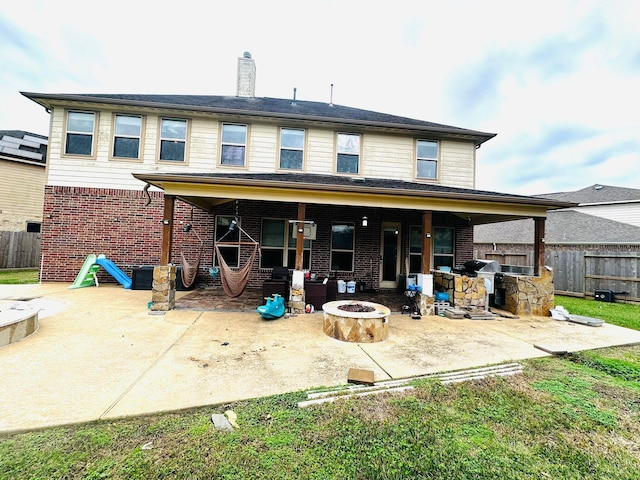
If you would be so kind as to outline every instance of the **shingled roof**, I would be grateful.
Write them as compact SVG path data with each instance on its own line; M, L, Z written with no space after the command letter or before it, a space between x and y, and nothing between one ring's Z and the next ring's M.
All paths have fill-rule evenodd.
M0 130L0 158L19 161L40 163L44 165L46 162L46 152L48 141L47 137L40 135L20 130Z
M627 224L592 215L585 214L574 210L549 211L545 224L545 243L550 244L640 244L640 227ZM533 244L534 228L533 219L523 219L492 224L474 226L474 243L527 244Z
M635 201L640 201L640 189L611 186L599 184L594 185L572 192L559 192L536 195L540 197L553 199L581 204L601 204L622 202Z
M566 202L534 197L448 186L430 183L411 182L400 180L364 177L356 177L301 173L217 173L185 172L183 173L160 173L149 175L158 177L169 176L176 178L225 179L240 180L245 184L249 181L287 183L299 185L359 188L400 191L410 191L437 196L445 195L451 197L458 196L468 198L497 200L498 199L516 201L521 203L545 205L566 208L574 205Z
M356 108L331 103L263 97L219 96L199 95L156 95L134 94L54 94L21 92L24 96L48 108L54 103L62 101L69 102L88 102L92 103L214 113L222 115L228 114L269 118L296 120L365 128L397 129L438 134L443 137L465 138L474 141L477 146L494 137L495 133L489 133Z

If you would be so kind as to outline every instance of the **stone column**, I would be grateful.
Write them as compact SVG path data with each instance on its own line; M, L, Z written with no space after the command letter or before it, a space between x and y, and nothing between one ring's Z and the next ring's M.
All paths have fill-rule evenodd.
M290 293L289 306L291 310L291 313L298 314L305 313L305 301L304 278L304 271L300 270L294 270L292 276L292 280Z
M165 266L158 266L154 267L152 287L152 302L150 310L155 311L167 311L175 308L176 277L177 267L174 265L169 265Z

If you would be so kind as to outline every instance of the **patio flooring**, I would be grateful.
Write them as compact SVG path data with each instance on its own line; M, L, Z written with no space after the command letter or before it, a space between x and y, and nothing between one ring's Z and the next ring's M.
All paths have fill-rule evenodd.
M255 311L255 302L245 311L231 311L230 300L218 300L211 310L196 306L194 298L205 293L176 292L178 308L160 316L147 310L150 291L130 291L113 284L69 290L66 284L49 283L37 285L0 285L0 310L16 305L39 310L40 329L22 340L0 348L0 371L2 375L0 433L209 406L213 413L221 413L231 402L270 395L346 384L350 367L373 371L376 382L457 370L550 355L535 344L571 351L640 343L640 332L608 324L592 327L540 317L487 320L450 319L433 315L416 321L408 315L392 314L389 320L389 339L376 343L347 343L328 337L322 331L323 314L314 312L265 322Z

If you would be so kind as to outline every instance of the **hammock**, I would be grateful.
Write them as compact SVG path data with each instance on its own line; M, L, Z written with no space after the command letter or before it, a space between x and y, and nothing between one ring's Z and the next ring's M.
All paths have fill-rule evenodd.
M195 264L189 264L185 257L181 251L181 277L184 288L189 288L194 283L197 276L200 262L203 251L203 247L201 245Z
M258 244L254 243L254 249L247 263L240 270L234 270L229 267L221 253L217 244L216 243L215 248L219 262L220 268L220 277L223 288L226 294L231 297L238 297L243 293L250 278L251 273L251 269L258 251Z
M204 249L204 242L200 237L195 230L193 230L197 237L200 241L200 246L196 260L194 264L189 264L184 254L181 249L180 256L181 254L181 277L184 288L189 288L194 283L198 273L199 266ZM187 229L191 230L191 226L188 225Z
M256 255L260 252L258 243L238 225L236 221L232 221L232 228L217 241L215 245L215 252L218 258L220 267L219 272L222 285L226 294L231 297L238 297L243 293L250 278L251 274L251 269L255 260ZM246 264L238 270L234 270L229 267L219 249L219 245L252 245L254 248ZM234 228L238 228L240 232L245 234L252 242L246 242L241 241L233 242L221 242ZM215 257L213 263L215 264Z

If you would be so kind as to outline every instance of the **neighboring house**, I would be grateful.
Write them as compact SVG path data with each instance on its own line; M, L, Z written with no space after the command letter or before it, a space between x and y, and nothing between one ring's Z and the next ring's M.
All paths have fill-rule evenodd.
M548 210L570 205L561 201L475 190L477 148L496 135L483 132L326 103L295 99L255 98L255 65L249 54L238 60L238 90L236 96L22 93L51 112L51 132L43 230L43 281L73 281L87 253L103 253L126 271L140 265L165 265L179 262L181 252L193 263L202 237L205 246L198 282L217 286L221 282L208 273L217 260L213 243L226 236L220 252L231 267L244 265L250 253L236 232L226 234L234 217L249 236L260 243L261 253L252 270L250 286L260 286L274 267L309 270L317 275L359 281L374 289L396 288L406 273L428 273L433 266L456 266L473 258L473 225L509 218L535 218L540 233ZM543 255L544 244L536 241L534 249Z
M639 299L640 270L640 190L596 184L573 192L550 193L536 196L545 198L576 203L572 208L549 212L546 224L545 242L546 264L555 269L555 291L592 295L596 289L612 290L629 299ZM533 265L531 246L533 242L534 226L532 220L518 220L508 222L476 226L474 230L475 257L496 260L503 264L522 265Z
M0 130L0 175L3 179L0 183L0 231L26 232L39 232L41 223L44 200L44 187L46 179L46 161L47 137L23 131L13 130Z

